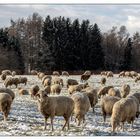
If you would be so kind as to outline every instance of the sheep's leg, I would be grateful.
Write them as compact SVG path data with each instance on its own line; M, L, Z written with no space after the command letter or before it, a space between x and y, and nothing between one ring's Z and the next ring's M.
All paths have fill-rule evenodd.
M94 107L92 107L93 113L95 113Z
M47 122L47 120L49 116L47 116L46 118L45 116L44 126L44 130L46 130Z
M54 130L53 127L53 120L54 116L51 116L51 122L52 132Z
M4 119L5 123L7 121L8 113L4 112L3 111Z
M122 129L124 133L124 121L122 124Z
M68 122L68 118L64 117L65 119L65 123L62 129L63 131L65 127Z

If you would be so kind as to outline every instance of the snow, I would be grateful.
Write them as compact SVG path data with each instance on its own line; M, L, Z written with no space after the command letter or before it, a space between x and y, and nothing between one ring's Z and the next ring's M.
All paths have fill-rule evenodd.
M47 126L47 130L43 130L44 126L44 118L38 110L37 104L36 100L31 99L30 95L19 96L17 90L14 85L10 88L16 93L16 97L14 100L10 113L8 117L8 121L6 122L3 121L3 117L1 111L0 114L0 136L113 136L111 135L120 136L140 136L140 118L136 119L134 123L134 129L131 129L129 124L125 123L125 130L123 133L122 130L121 130L115 133L111 133L110 116L107 117L107 120L104 124L103 119L103 117L101 111L100 104L100 100L98 103L95 108L95 113L93 113L91 108L89 111L86 115L86 122L79 127L78 127L74 121L70 121L70 130L65 130L63 131L61 130L64 123L64 121L63 117L58 117L56 116L54 120L54 129L53 133L51 130L51 126L49 125ZM112 78L108 78L107 81L106 85L112 85L116 88L120 88L124 83L129 84L131 88L131 93L135 92L140 90L139 82L137 83L134 82L134 79L130 78L118 78L118 75L114 75L116 76ZM26 89L29 89L32 85L36 84L40 86L40 88L44 88L41 84L41 80L38 79L37 76L27 76L28 80L28 82L26 86L22 84L17 87L22 87ZM100 83L101 76L99 75L93 75L88 81L90 85L96 88L98 88L101 86ZM65 86L62 91L61 95L68 95L67 91ZM79 82L80 80L80 76L71 76L68 78L73 78L78 80ZM4 87L3 83L4 82L0 81L0 87ZM63 78L65 82L67 78L63 77ZM48 122L50 124L50 119Z

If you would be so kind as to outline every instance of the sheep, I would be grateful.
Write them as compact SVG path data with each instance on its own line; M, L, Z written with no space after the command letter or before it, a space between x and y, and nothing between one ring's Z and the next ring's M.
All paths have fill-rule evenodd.
M14 77L16 75L16 71L12 71L12 76Z
M19 84L23 83L24 84L26 85L28 80L27 77L19 77Z
M67 88L71 85L78 85L78 81L74 79L68 79L67 82Z
M62 86L58 84L54 84L52 85L51 86L51 93L54 94L60 94L61 90L62 90Z
M124 84L121 88L121 97L124 98L130 93L130 86L126 84Z
M138 73L134 71L130 71L131 77L133 78L138 76Z
M128 71L125 72L125 77L129 77L133 78L130 72Z
M91 75L92 73L92 72L88 70L84 72L84 75Z
M103 75L106 76L108 72L106 71L102 71L101 74L102 77Z
M63 71L62 74L62 76L68 76L69 78L69 73L67 71Z
M74 92L79 91L79 92L83 89L89 86L88 83L83 83L85 84L73 85L69 86L68 91L69 94L73 94Z
M87 81L90 77L91 75L86 74L82 74L81 77L81 82Z
M35 70L31 70L30 74L33 75L37 75L38 72Z
M57 71L53 71L53 74L51 75L56 76L60 76L60 73Z
M106 115L110 115L111 117L113 107L115 103L121 99L121 98L113 96L106 96L102 98L101 101L101 108L103 116L104 122L106 121Z
M1 79L4 80L5 80L7 75L4 73L1 75Z
M7 88L0 88L0 93L3 92L1 93L5 92L3 93L8 93L12 98L13 101L15 97L15 94L11 89Z
M113 77L113 72L111 71L109 71L106 76L108 77L106 78L110 77Z
M63 79L62 79L59 77L53 77L52 79L52 83L50 84L58 84L62 86L62 88L64 84L63 83Z
M95 105L98 103L97 90L90 87L88 87L82 90L82 92L88 96L92 110L93 110L93 114L95 112L94 109Z
M38 85L34 85L34 87L33 85L29 91L30 96L31 94L31 98L35 99L33 98L37 96L36 95L40 89Z
M38 102L38 109L44 117L45 118L44 129L46 129L47 121L47 120L50 116L51 120L51 127L52 131L54 130L53 127L53 120L55 116L63 116L65 120L65 123L62 129L63 131L66 125L67 125L69 130L69 122L70 116L71 116L74 109L74 102L70 97L62 96L48 97L47 93L45 92L46 91L40 90L36 96L37 96Z
M80 125L82 120L83 120L84 123L85 119L85 115L89 110L90 106L90 102L88 96L81 92L77 92L73 94L72 94L71 98L73 99L74 103L74 111L73 112L75 116L78 121L78 127Z
M108 95L111 96L116 96L121 98L121 94L119 90L119 89L110 88L108 91Z
M140 75L135 78L135 82L136 82L140 80Z
M132 124L133 127L133 122L135 119L135 117L137 117L138 106L137 105L136 98L132 97L134 98L131 97L131 98L126 97L128 98L123 98L115 103L113 107L112 113L111 120L112 131L115 132L115 130L120 124L121 121L123 130L124 132L124 122L127 121L127 122Z
M99 88L98 94L97 92L99 99L102 95L103 96L107 94L109 89L114 87L112 86L106 86L102 87L100 90Z
M48 75L45 75L42 79L42 84L44 85L45 78L46 79L50 79L51 82L52 76Z
M0 92L0 112L2 112L4 116L4 121L7 121L8 116L10 111L12 102L12 98L9 94L4 92Z
M106 79L107 78L103 77L101 79L101 83L100 81L101 85L105 85L106 81Z
M44 88L46 86L50 86L51 84L51 80L48 78L46 78L43 83Z
M5 87L7 88L9 86L15 85L16 87L16 89L19 83L20 83L19 78L16 78L8 77L4 82Z
M44 73L40 72L36 75L38 75L38 78L42 80L45 75Z
M3 69L2 74L11 75L12 75L11 71L9 70L4 70Z
M123 71L119 73L119 77L122 77L120 76L124 77L125 75L125 71Z
M28 90L24 89L20 87L19 89L18 87L18 91L19 95L28 95L28 93L29 95Z

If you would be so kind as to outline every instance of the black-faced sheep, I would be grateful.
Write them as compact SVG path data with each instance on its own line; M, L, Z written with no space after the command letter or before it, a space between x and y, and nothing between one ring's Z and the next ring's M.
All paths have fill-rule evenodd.
M101 85L105 85L106 81L106 79L107 78L103 77L101 79L101 83L100 81Z
M27 77L19 77L19 84L25 84L26 86L27 83L27 79L28 81Z
M38 101L38 108L41 113L44 117L45 118L44 129L46 129L47 121L47 120L50 116L51 120L51 125L52 131L54 130L53 127L53 120L55 116L63 116L65 120L65 123L62 129L63 131L66 125L67 125L69 130L69 122L70 116L71 116L74 109L74 101L70 98L65 96L61 96L49 97L45 91L40 90L37 95Z
M4 80L5 80L7 76L4 72L1 76L1 79Z

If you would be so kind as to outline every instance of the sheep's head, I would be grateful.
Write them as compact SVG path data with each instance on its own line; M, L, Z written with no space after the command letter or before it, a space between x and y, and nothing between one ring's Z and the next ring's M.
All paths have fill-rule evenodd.
M38 100L38 102L42 102L47 96L48 98L47 92L43 90L39 90L37 94L36 95L36 96Z

